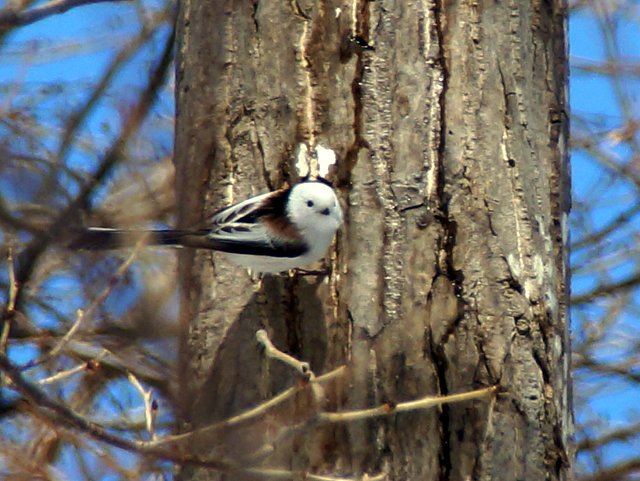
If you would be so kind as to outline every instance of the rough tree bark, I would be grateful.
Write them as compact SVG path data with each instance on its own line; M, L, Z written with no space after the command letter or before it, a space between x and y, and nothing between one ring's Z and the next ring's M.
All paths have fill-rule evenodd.
M255 330L265 326L277 347L309 362L317 374L348 362L348 378L325 388L320 399L298 398L285 410L248 427L196 438L189 446L193 453L222 456L246 466L257 461L249 455L270 439L278 439L271 454L259 459L262 466L346 476L385 472L394 480L569 479L571 415L567 305L566 232L569 188L566 143L566 6L564 0L450 1L392 2L383 0L262 2L184 0L180 9L178 46L176 159L180 223L193 225L218 206L298 179L292 160L297 144L329 146L339 155L338 190L346 208L346 224L338 239L330 273L323 276L267 276L260 282L213 253L183 253L181 272L183 332L180 403L183 430L206 425L259 403L294 383L290 371L264 358L255 341ZM425 395L456 393L498 384L501 392L494 400L481 400L332 427L312 427L279 440L275 426L301 420L314 409L351 409L414 399ZM186 468L182 479L246 479L247 473L222 474Z

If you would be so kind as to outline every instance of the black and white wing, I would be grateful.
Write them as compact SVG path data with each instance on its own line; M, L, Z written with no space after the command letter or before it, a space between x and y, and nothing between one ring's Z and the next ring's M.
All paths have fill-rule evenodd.
M211 229L206 238L213 244L211 248L230 253L283 258L297 257L306 253L308 248L302 237L295 227L286 218L286 205L289 189L281 190L256 196L218 211L212 216L210 225Z

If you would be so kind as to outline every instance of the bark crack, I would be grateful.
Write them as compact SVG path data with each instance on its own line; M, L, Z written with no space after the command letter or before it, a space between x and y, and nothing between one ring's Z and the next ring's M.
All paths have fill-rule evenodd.
M532 232L533 228L525 195L525 188L520 178L519 171L515 168L509 168L509 174L511 185L511 199L514 216L514 230L517 256L509 255L507 261L511 274L523 288L524 295L531 304L535 304L540 301L543 283L535 273L535 268L526 256L526 252L535 252L531 245L534 241ZM513 139L511 128L513 120L512 110L519 111L520 105L518 92L510 92L507 79L498 60L497 65L502 87L504 106L504 113L503 130L501 144L501 150L504 162L510 167L515 167L516 164L511 146ZM520 120L524 135L528 138L525 120ZM515 106L511 98L515 97Z
M291 6L295 14L302 19L302 30L298 42L299 62L302 78L302 87L303 93L301 101L299 103L300 114L298 134L307 145L310 154L307 159L309 164L308 176L317 177L319 170L315 147L317 142L316 136L317 128L315 115L314 84L314 76L311 59L307 48L311 39L312 29L312 20L311 16L304 12L296 0L291 0Z
M435 276L443 274L449 278L455 289L455 295L461 296L464 278L461 272L455 273L452 258L456 240L456 223L450 218L444 161L446 130L446 98L449 73L447 69L445 54L443 50L444 26L446 21L443 0L435 0L430 4L431 15L427 16L435 22L426 26L426 59L439 71L434 75L430 95L431 101L430 122L437 122L431 130L432 136L429 147L430 170L427 179L427 199L434 206L435 216L441 227L441 237ZM441 441L439 453L440 463L440 480L445 481L450 480L452 469L452 460L450 447L451 431L450 408L445 404L440 411L439 421ZM433 359L440 392L443 396L448 393L447 382L447 358L444 348L444 342L432 347ZM460 318L460 314L450 328L452 333Z
M345 41L347 45L345 55L349 56L353 54L356 58L353 79L351 83L351 90L353 102L353 121L352 125L353 133L353 142L347 148L345 156L346 165L340 171L340 181L348 184L353 168L357 162L358 154L361 148L368 148L369 146L363 135L363 110L364 106L362 96L362 84L365 71L370 62L369 59L372 50L359 48L357 49L349 48L352 38L362 38L366 39L370 38L369 12L368 7L369 2L365 1L361 2L353 0L352 9L352 26L347 38ZM358 9L358 3L361 7Z

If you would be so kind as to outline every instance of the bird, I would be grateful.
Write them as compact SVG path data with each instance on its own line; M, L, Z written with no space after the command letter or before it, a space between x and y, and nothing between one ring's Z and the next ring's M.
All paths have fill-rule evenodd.
M84 229L68 244L68 248L94 250L113 249L134 245L143 237L146 245L162 245L209 249L226 253L233 263L259 273L276 273L306 266L321 259L326 253L343 221L343 213L334 189L325 179L319 178L312 180L306 180L295 185L255 196L222 209L213 214L205 228L193 230L162 229L158 230L127 230L99 227L89 227Z

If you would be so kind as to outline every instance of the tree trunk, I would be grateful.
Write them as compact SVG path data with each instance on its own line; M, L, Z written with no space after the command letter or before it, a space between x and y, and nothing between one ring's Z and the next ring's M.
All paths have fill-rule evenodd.
M337 381L300 393L294 400L248 424L190 438L190 454L228 460L235 465L348 477L385 473L393 480L506 480L569 479L571 454L568 444L571 428L566 252L569 185L566 145L566 6L564 0L373 2L263 2L186 0L180 5L177 77L176 168L181 224L194 225L218 207L299 179L293 159L299 145L331 147L338 156L337 187L347 216L327 274L253 277L213 252L183 253L181 269L183 343L180 399L182 430L187 431L219 421L254 406L296 383L291 370L265 357L254 339L256 331L264 327L277 347L310 364L316 375L347 363L349 372ZM349 410L467 391L493 385L500 386L497 397L334 425L306 422L315 412ZM182 479L272 479L264 473L221 473L190 467L182 471ZM268 446L268 455L255 454Z

